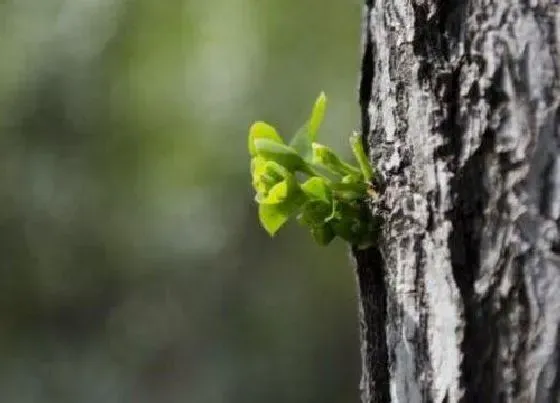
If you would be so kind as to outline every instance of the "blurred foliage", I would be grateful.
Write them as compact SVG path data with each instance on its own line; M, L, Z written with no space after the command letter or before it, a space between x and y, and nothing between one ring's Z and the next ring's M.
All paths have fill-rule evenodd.
M356 2L326 2L318 0L218 0L211 2L188 0L4 0L0 2L0 296L0 401L14 403L41 402L184 402L195 403L306 402L357 402L359 366L354 286L345 246L340 243L325 249L315 246L307 233L289 226L271 241L259 227L247 167L246 135L250 122L263 118L290 135L307 116L309 105L321 89L330 95L329 109L321 137L341 150L358 119L356 92L359 50L360 5Z

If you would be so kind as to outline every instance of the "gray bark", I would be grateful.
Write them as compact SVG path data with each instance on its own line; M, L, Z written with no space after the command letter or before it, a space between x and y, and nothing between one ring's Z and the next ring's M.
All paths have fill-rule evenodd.
M379 167L386 185L380 204L369 206L385 220L378 251L356 252L360 305L363 363L362 402L560 402L560 152L560 55L560 6L553 0L369 0L364 9L363 59L360 92L363 130L372 162Z

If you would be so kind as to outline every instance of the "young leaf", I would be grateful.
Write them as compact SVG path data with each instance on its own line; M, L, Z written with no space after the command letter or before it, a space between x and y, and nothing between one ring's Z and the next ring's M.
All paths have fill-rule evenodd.
M344 213L339 213L337 218L329 222L331 225L335 234L350 243L355 244L359 242L363 237L363 231L367 228L367 224L363 223L358 219L354 217L349 217Z
M255 140L254 144L257 155L264 158L275 162L283 166L287 169L292 172L298 171L309 172L310 168L298 153L292 148L286 145L264 138L260 138Z
M257 121L251 126L249 130L248 145L249 153L252 157L256 155L255 141L258 139L268 139L275 142L280 144L284 144L284 142L277 132L275 128L268 124L261 121Z
M311 227L321 224L326 223L329 219L332 214L332 203L326 203L322 201L318 200L309 200L302 206L300 215L298 217L298 222L309 225Z
M314 105L309 119L296 133L289 144L292 147L306 160L311 160L312 144L316 137L319 128L323 120L326 107L326 97L323 91L321 92Z
M324 223L324 224L310 228L312 236L317 243L322 246L328 245L334 238L336 236L332 228L329 223Z
M324 118L325 111L327 98L324 92L321 92L319 96L316 100L312 110L311 116L309 122L309 126L310 140L313 141L315 140L318 130Z
M285 202L277 204L259 204L259 217L261 224L266 231L272 236L284 225L290 216L297 211L304 201L304 197L295 197L290 200L286 200Z
M288 219L289 215L282 211L282 210L278 205L264 204L259 204L259 218L263 228L269 233L272 237Z
M265 192L269 185L266 174L267 167L266 169L267 162L264 158L256 156L251 159L251 168L252 184L254 189L259 193Z
M361 136L357 132L353 132L353 133L350 137L350 142L351 148L356 159L360 167L363 176L366 182L370 182L374 175L374 171L369 162L363 147L362 140Z
M327 245L336 235L328 221L329 217L332 213L332 203L328 203L318 200L311 200L304 204L301 212L297 218L299 223L308 226L315 241L322 245Z
M296 133L290 142L289 145L301 155L306 161L310 161L311 157L311 146L312 142L309 135L309 125L307 121Z
M359 200L365 198L368 188L366 184L362 182L352 182L348 183L341 182L332 184L332 191L340 198L348 201L352 201Z
M303 196L302 192L295 178L291 173L285 179L273 185L266 193L258 194L256 199L258 203L265 204L277 204L297 200Z
M250 165L250 170L251 176L255 176L256 172L259 172L259 170L263 170L266 163L265 159L261 157L255 156L255 157L251 158Z
M260 196L267 193L277 183L282 181L285 177L289 175L289 171L285 168L273 161L268 161L261 157L258 156L253 158L251 162L252 174L252 183L254 188Z
M277 183L270 188L266 195L262 194L257 194L256 201L261 204L278 204L284 202L288 196L288 190L289 186L286 180L280 181L282 182Z
M352 175L358 178L361 174L360 170L349 164L342 161L329 147L316 143L312 143L313 155L312 161L313 163L324 167L332 172L342 176Z
M314 200L318 200L323 201L326 203L330 203L332 199L332 193L329 184L325 178L314 176L309 179L301 185L302 190L305 192L309 199Z

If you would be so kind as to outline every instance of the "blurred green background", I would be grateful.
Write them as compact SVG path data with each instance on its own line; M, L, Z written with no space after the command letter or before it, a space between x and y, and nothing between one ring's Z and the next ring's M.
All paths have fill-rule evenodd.
M313 244L308 233L292 223L272 241L259 226L250 183L246 138L249 125L255 120L267 120L288 137L305 121L316 96L323 89L330 99L321 138L336 149L348 151L347 136L358 123L357 89L361 3L354 1L288 0L160 0L1 0L0 5L0 379L0 402L112 403L125 402L251 403L256 402L358 402L359 360L354 284L345 246L341 242L324 249Z

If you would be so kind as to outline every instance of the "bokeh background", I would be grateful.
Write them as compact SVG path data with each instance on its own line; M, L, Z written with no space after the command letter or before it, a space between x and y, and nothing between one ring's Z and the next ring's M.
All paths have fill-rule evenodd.
M317 94L324 89L330 100L321 136L324 142L348 153L347 134L358 125L357 94L361 1L287 0L1 0L0 15L0 403L48 402L66 403L161 402L215 403L358 402L359 360L354 284L345 246L340 241L325 249L314 245L306 232L292 223L272 241L258 225L250 184L246 139L248 126L256 119L269 121L289 137L306 119Z

